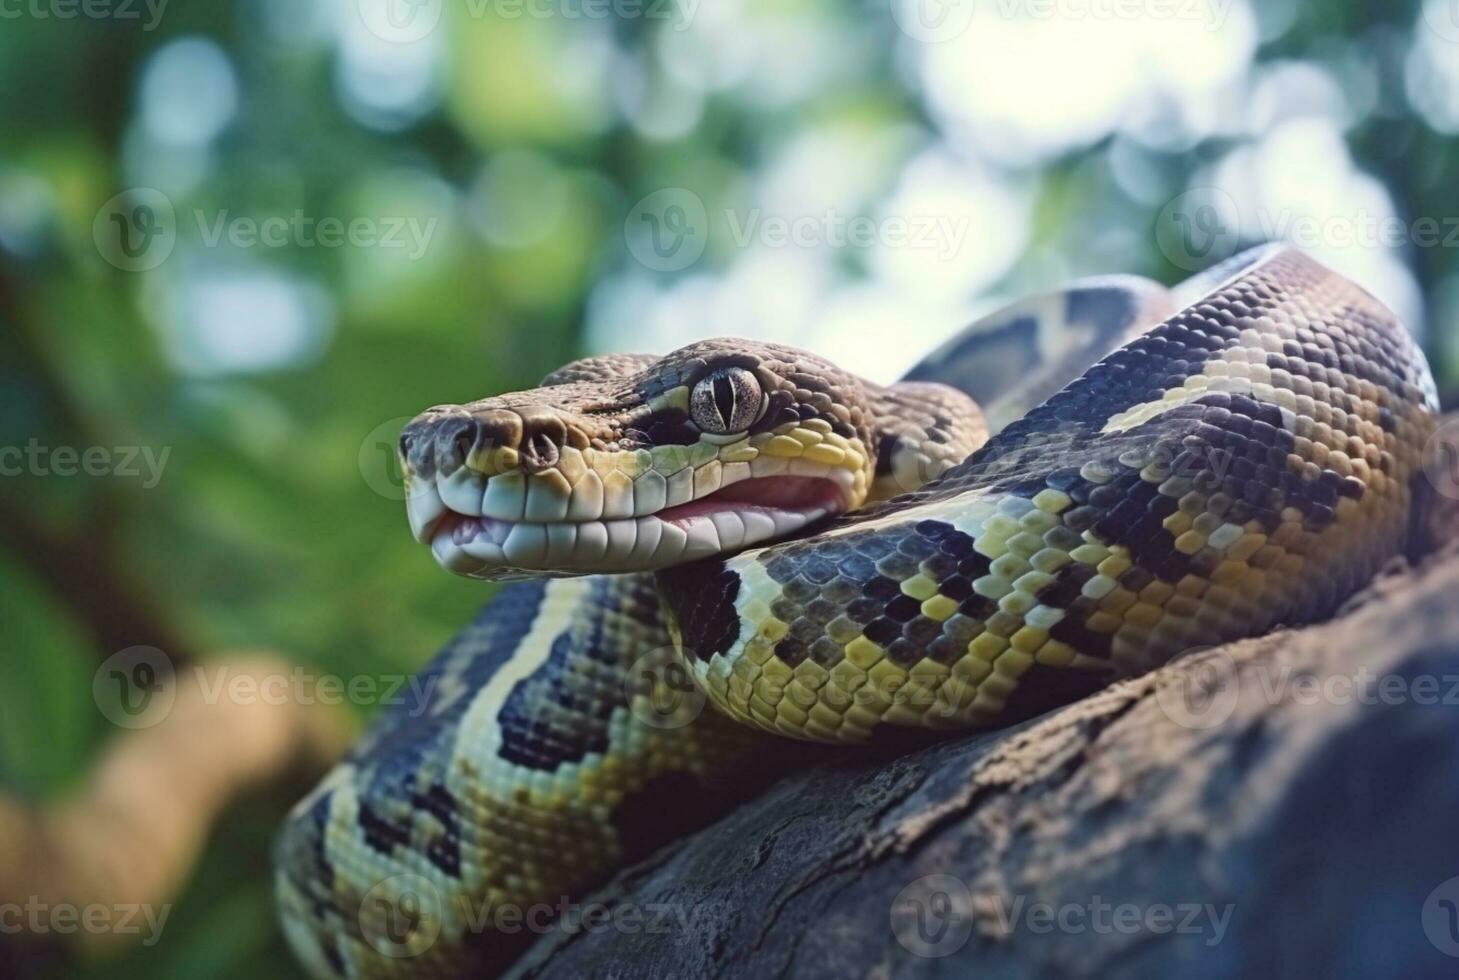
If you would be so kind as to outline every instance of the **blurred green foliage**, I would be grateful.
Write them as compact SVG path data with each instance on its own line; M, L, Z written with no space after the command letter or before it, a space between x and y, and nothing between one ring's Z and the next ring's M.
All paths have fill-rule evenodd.
M733 83L692 92L660 62L676 23L558 17L450 16L429 47L379 45L361 32L354 0L224 0L166 6L154 30L132 20L4 15L0 33L0 447L145 447L169 453L161 479L26 472L0 480L0 665L0 779L8 790L45 800L72 788L113 730L91 703L91 674L108 653L149 642L182 659L238 647L273 647L323 673L376 676L415 669L484 601L488 588L442 573L407 533L388 456L400 422L427 406L532 385L548 370L587 351L594 285L629 268L622 227L633 202L659 187L686 186L707 200L743 199L779 152L809 130L838 132L867 146L864 166L884 197L903 162L942 138L915 71L917 52L884 5L775 0L729 4L736 18L721 27L708 0L698 15L741 46L770 46L773 31L797 31ZM1212 132L1163 151L1106 134L1003 167L1031 202L1016 236L1026 257L956 300L1047 285L1054 274L1118 270L1181 278L1150 232L1163 203L1251 133ZM1410 106L1417 6L1337 3L1262 8L1256 68L1287 62L1319 66L1358 110L1339 127L1359 170L1378 177L1402 217L1459 215L1454 134ZM266 847L295 787L244 802L225 820L157 945L102 960L44 960L74 976L295 976L273 921ZM421 256L380 248L206 246L193 212L234 217L405 217L433 230ZM159 187L177 211L177 247L157 268L128 272L95 239L111 198L134 187ZM1450 323L1459 299L1455 248L1398 249L1423 298L1430 347L1446 390L1459 386L1459 352ZM868 275L864 256L830 258L847 282ZM716 271L735 264L734 247L713 241L706 262ZM789 96L761 91L781 70L800 80ZM1033 114L1041 96L1012 87L1001 97ZM627 278L668 289L676 274L638 271ZM1145 173L1163 191L1129 194L1130 173ZM976 233L1000 240L1016 230L992 226Z

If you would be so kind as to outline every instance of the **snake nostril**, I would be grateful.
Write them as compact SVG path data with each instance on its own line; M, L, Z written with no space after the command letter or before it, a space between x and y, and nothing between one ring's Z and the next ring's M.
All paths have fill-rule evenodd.
M436 466L442 475L449 475L462 468L481 438L482 430L480 421L470 417L453 417L440 422L435 432Z
M533 434L526 442L523 448L523 459L529 466L539 469L549 468L556 465L560 458L560 451L556 442L550 437L544 433L539 432Z
M423 415L416 418L404 426L398 438L397 445L400 459L416 476L426 477L434 475L436 464L434 448L436 419Z
M463 429L454 436L452 444L453 457L463 463L469 458L476 441L476 430L472 429Z

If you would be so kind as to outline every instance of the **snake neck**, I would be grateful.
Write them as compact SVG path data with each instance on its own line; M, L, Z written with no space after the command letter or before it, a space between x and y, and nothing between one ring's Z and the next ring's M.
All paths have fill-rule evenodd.
M886 387L869 387L868 398L877 423L873 435L875 446L875 473L867 498L870 503L919 489L968 457L988 440L989 430L980 407L972 398L951 386L930 382L902 382Z
M496 975L533 939L533 930L493 927L500 905L544 914L603 879L615 868L702 824L760 788L800 757L767 737L714 711L674 655L651 574L633 574L511 582L411 685L417 696L384 713L354 750L292 813L276 850L278 893L290 942L317 976L385 977L403 963L429 976ZM408 903L416 916L402 933L398 916Z

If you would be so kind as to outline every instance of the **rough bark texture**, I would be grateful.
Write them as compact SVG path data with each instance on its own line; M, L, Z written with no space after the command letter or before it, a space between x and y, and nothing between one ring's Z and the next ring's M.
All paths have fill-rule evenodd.
M1323 976L1459 976L1459 798L1459 544L1453 512L1441 510L1435 553L1412 567L1401 561L1331 622L1207 650L1014 729L946 742L897 758L828 764L791 778L727 818L627 871L590 901L638 909L643 919L544 936L514 972L525 977L756 977Z

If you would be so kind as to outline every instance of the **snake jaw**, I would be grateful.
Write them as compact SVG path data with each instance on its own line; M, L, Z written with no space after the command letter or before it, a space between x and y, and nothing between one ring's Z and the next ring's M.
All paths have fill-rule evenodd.
M642 514L621 501L614 510L626 516L609 517L607 507L590 506L597 516L573 518L580 509L572 493L559 494L560 479L543 478L509 479L505 491L497 477L475 483L456 474L446 480L423 484L407 498L407 512L415 539L429 546L439 565L458 574L493 580L543 573L564 575L651 570L720 553L732 552L794 533L822 519L852 510L866 494L864 473L803 460L787 461L770 458L760 466L745 465L742 478L723 480L717 488L705 487L705 494L669 505L666 493L656 493L651 479L648 494L660 506Z

